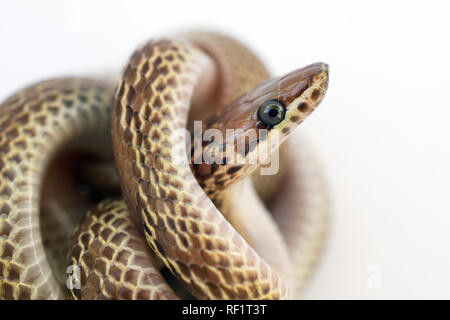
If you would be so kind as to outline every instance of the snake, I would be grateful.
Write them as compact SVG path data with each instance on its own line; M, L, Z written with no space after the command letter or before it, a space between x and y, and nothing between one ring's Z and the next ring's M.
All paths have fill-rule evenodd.
M9 299L291 299L296 298L319 257L326 235L329 212L329 197L320 164L311 148L303 138L291 133L320 105L328 86L328 64L315 63L278 77L271 77L261 60L242 43L222 34L207 32L190 32L149 40L134 51L114 87L110 80L73 77L51 79L33 84L7 98L0 106L0 299ZM278 168L274 173L264 174L275 162ZM212 137L206 139L195 133L209 133ZM205 154L215 161L205 161Z

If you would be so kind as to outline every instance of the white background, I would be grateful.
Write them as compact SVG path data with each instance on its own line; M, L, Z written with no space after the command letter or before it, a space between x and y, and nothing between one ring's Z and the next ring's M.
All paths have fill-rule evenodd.
M323 163L333 195L333 211L327 247L316 272L304 294L304 298L450 298L450 200L450 151L448 139L450 135L449 73L450 69L449 22L449 9L444 2L374 2L370 5L359 1L273 1L269 3L241 1L152 1L112 3L114 1L7 1L0 6L0 100L29 83L58 75L96 73L118 73L125 61L138 44L151 37L193 28L223 31L242 40L260 55L275 75L317 61L329 62L331 70L329 91L321 106L302 126L298 133L308 136ZM374 275L380 279L379 286L369 285Z

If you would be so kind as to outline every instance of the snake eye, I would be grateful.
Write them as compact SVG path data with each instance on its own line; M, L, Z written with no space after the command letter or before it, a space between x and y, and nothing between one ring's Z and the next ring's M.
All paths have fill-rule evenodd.
M283 103L277 100L268 100L261 105L258 110L258 119L266 125L271 127L276 125L280 123L284 119L285 115L285 107Z

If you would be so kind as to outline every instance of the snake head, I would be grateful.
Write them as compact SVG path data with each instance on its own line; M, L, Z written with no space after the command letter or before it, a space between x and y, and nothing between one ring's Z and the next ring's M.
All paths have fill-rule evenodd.
M226 130L234 129L236 133L234 137L227 137L227 141L236 140L244 135L266 129L269 136L277 132L282 139L280 143L320 104L326 92L328 85L328 65L323 63L315 63L305 67L294 70L283 76L269 79L224 108L220 113L209 118L205 123L205 128L213 128L221 130L225 136Z
M265 129L278 131L285 137L312 112L321 102L326 92L328 85L328 65L323 63L315 63L305 67L294 70L283 76L272 78L264 82L229 105L222 109L220 113L209 118L205 123L207 128L230 129L240 129L246 131L250 130Z
M216 145L213 154L216 159L224 159L220 164L198 164L193 167L198 180L207 179L211 174L221 176L226 174L228 178L223 182L223 187L250 174L256 168L255 164L264 163L290 134L321 102L326 92L328 85L328 65L323 63L315 63L300 69L295 70L283 76L270 79L264 82L229 105L223 108L221 112L207 119L204 123L203 129L214 129L222 134L225 140Z
M265 82L248 94L247 99L252 100L252 118L256 123L256 128L262 129L275 130L282 134L280 136L286 136L312 112L321 102L326 92L328 85L328 65L321 63L316 63L303 68L295 70L281 77L273 78Z

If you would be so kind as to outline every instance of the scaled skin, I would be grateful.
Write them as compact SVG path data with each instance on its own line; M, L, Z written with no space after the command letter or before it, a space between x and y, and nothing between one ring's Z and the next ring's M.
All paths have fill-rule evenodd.
M119 298L174 298L171 289L159 284L161 280L148 265L154 254L197 298L224 299L284 299L292 297L292 284L275 263L272 267L255 249L267 250L268 245L259 246L258 239L251 240L254 248L233 228L201 188L188 165L175 166L171 161L169 151L174 146L169 134L175 129L187 127L190 102L195 95L195 88L212 62L217 65L219 80L215 83L219 108L227 105L259 84L267 75L254 55L237 42L219 35L191 35L184 40L159 39L146 44L138 49L129 61L117 90L112 115L113 143L125 201L114 202L114 206L102 205L108 212L104 215L95 210L84 220L91 227L80 231L70 262L87 269L81 271L81 294L71 292L78 298ZM40 191L48 165L63 145L73 145L80 138L88 144L107 128L110 103L109 91L91 81L76 79L58 79L29 87L6 101L0 112L0 168L1 182L0 249L0 297L7 299L59 299L67 297L66 290L57 283L44 252L39 220ZM326 71L312 76L312 84L300 95L287 104L287 120L271 130L287 135L302 118L298 113L307 114L323 95L319 88L325 89ZM150 248L152 252L145 258L144 267L130 268L127 263L137 266L145 255L135 255ZM278 232L275 227L266 229L264 240L281 238L269 234ZM247 176L251 169L239 169L229 181L237 180L238 175ZM286 255L287 249L275 250L271 246L270 255ZM223 197L223 205L240 203L231 197ZM137 285L146 276L149 293ZM123 270L116 270L119 263L123 263ZM137 249L135 241L140 241L141 250ZM252 210L251 214L259 214L262 210ZM268 219L260 228L272 222ZM250 210L241 205L244 213Z

